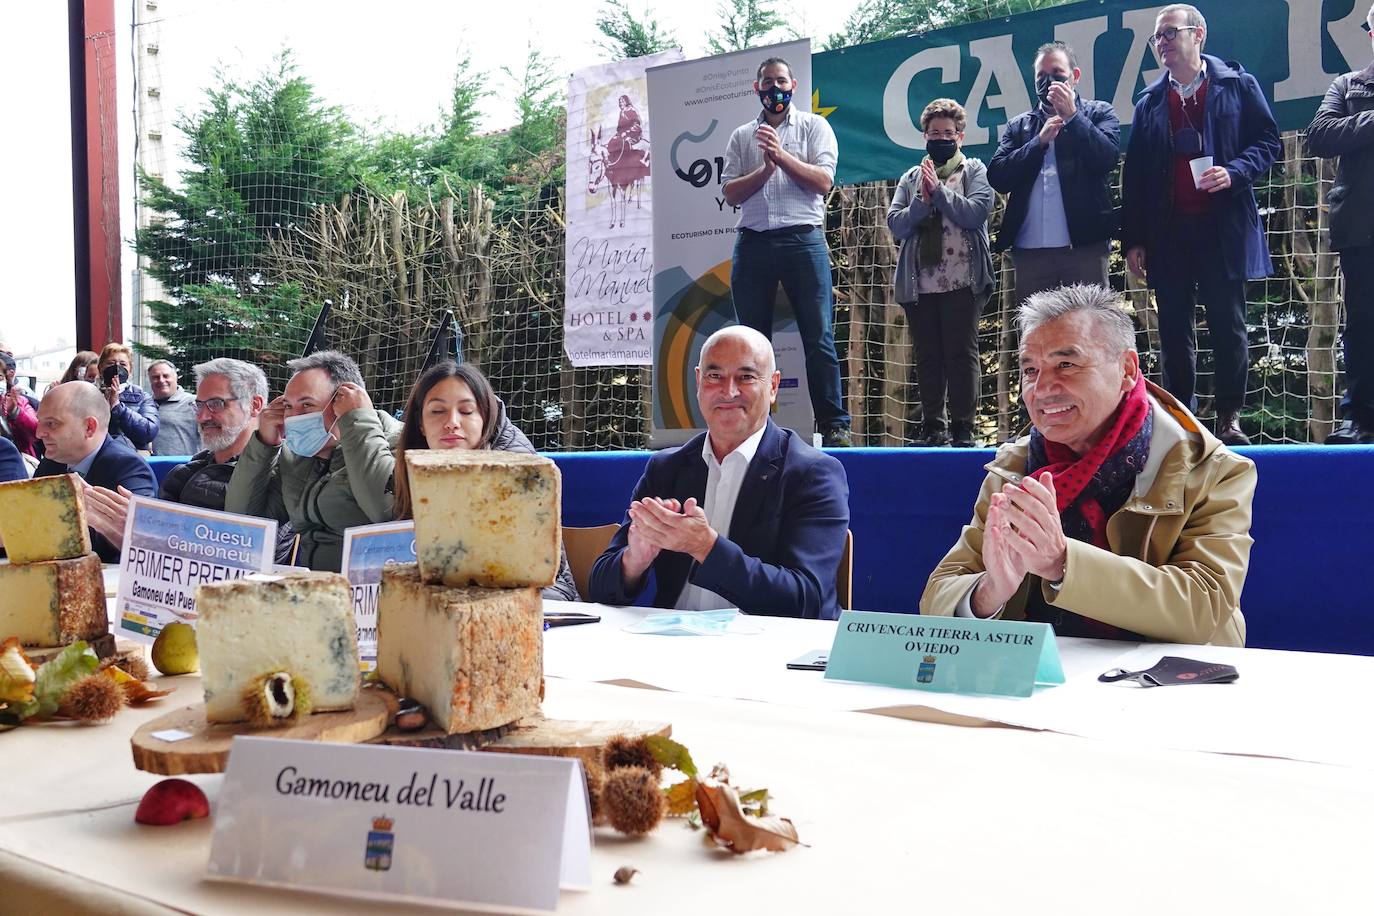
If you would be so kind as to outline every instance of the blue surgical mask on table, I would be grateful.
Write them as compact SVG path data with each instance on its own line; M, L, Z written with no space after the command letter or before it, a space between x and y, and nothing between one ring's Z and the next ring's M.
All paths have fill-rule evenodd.
M749 633L760 632L761 628L731 626L737 622L743 623L743 617L738 610L732 608L706 611L673 611L646 615L642 620L624 627L625 632L640 634L667 635L725 635L729 633Z
M296 455L302 457L312 457L329 442L330 432L325 426L323 411L285 417L285 441L288 448Z

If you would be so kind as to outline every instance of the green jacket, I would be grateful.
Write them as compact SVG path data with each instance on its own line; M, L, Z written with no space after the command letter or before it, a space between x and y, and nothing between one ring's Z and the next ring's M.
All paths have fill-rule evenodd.
M286 448L268 446L256 435L250 437L231 478L225 501L225 511L290 522L301 537L294 564L324 571L340 571L343 531L349 527L391 521L393 500L389 488L394 466L393 447L400 433L400 424L384 412L356 409L338 418L339 442L328 458L299 457Z
M1257 478L1255 464L1225 447L1170 395L1150 383L1153 425L1149 457L1130 498L1107 522L1109 551L1069 538L1064 580L1058 592L1030 574L1000 615L1005 619L1024 619L1030 588L1039 588L1047 603L1165 642L1244 646L1245 624L1239 605L1252 543L1250 534L1251 506ZM1026 470L1028 436L1003 446L990 464L970 523L964 527L959 540L930 576L920 602L921 614L952 616L983 575L982 542L990 495L1006 482L1019 483Z

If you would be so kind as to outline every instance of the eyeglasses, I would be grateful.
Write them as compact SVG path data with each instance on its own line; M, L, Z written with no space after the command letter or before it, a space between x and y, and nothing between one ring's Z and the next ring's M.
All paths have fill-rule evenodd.
M195 400L194 404L197 414L202 410L207 410L213 414L218 414L224 411L229 403L240 401L243 399L236 397L231 398L213 398L203 401Z
M925 138L932 140L955 140L958 136L958 132L954 130L947 130L943 131L925 131Z
M1181 31L1197 30L1201 28L1196 26L1184 26L1182 27L1169 27L1162 29L1151 36L1148 40L1150 44L1156 46L1163 41L1173 42Z

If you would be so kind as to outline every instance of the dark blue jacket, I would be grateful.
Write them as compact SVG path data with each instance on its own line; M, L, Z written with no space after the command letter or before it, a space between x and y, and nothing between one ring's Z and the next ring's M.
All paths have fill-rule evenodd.
M1109 240L1116 232L1116 219L1109 182L1119 159L1119 120L1110 102L1075 98L1078 115L1067 122L1054 142L1061 192L1071 244L1078 247ZM999 253L1013 247L1027 215L1030 194L1043 165L1046 149L1037 139L1047 117L1038 106L1008 123L988 170L989 182L996 191L1010 195L994 247Z
M158 488L155 476L148 463L125 443L107 436L85 478L86 483L112 490L122 486L135 495L156 498ZM105 563L119 563L120 550L92 529L90 533L93 548ZM69 473L68 465L44 457L35 471L34 478Z
M110 435L125 442L138 450L150 450L160 428L160 418L154 398L147 392L136 385L128 384L120 391L116 404L111 408Z
M686 582L711 590L749 614L829 619L839 618L836 578L849 524L848 481L840 461L808 445L791 431L779 428L769 419L759 447L745 474L731 521L729 539L721 535L703 563L698 564L687 554L662 550L644 578L655 577L655 606L673 608ZM684 501L692 496L704 504L708 470L702 455L704 432L679 448L663 451L651 457L632 497L636 500L651 496ZM629 512L607 550L596 560L589 578L589 601L621 605L632 604L642 589L626 590L620 557L628 545Z
M1225 275L1229 279L1257 279L1270 275L1272 267L1253 188L1254 183L1271 168L1282 149L1279 133L1269 106L1255 78L1234 62L1226 62L1210 55L1203 55L1209 77L1203 133L1203 154L1212 156L1216 165L1224 165L1230 174L1232 187L1213 194ZM1163 255L1173 216L1173 139L1168 110L1168 71L1143 91L1136 104L1123 170L1123 251L1137 245L1145 246L1147 274L1152 287L1172 266Z
M16 446L8 439L0 437L0 483L28 479L28 471Z

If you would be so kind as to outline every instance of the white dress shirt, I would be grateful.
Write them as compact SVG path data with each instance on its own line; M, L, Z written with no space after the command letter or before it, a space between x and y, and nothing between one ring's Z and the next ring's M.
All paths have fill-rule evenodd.
M703 458L709 470L703 508L709 525L722 538L728 537L737 499L748 468L756 453L767 426L766 424L720 461L716 460L709 433L703 440ZM678 598L674 608L684 610L708 610L733 607L733 604L712 591L692 584L690 576Z
M739 228L761 231L800 226L823 226L825 222L825 195L803 188L779 166L760 189L740 204ZM834 132L824 117L800 110L793 104L780 124L775 128L782 148L802 162L823 168L833 180L838 154L838 147ZM728 142L722 176L722 184L757 170L763 163L763 155L755 138L755 131L766 119L761 111L755 119L735 129Z

